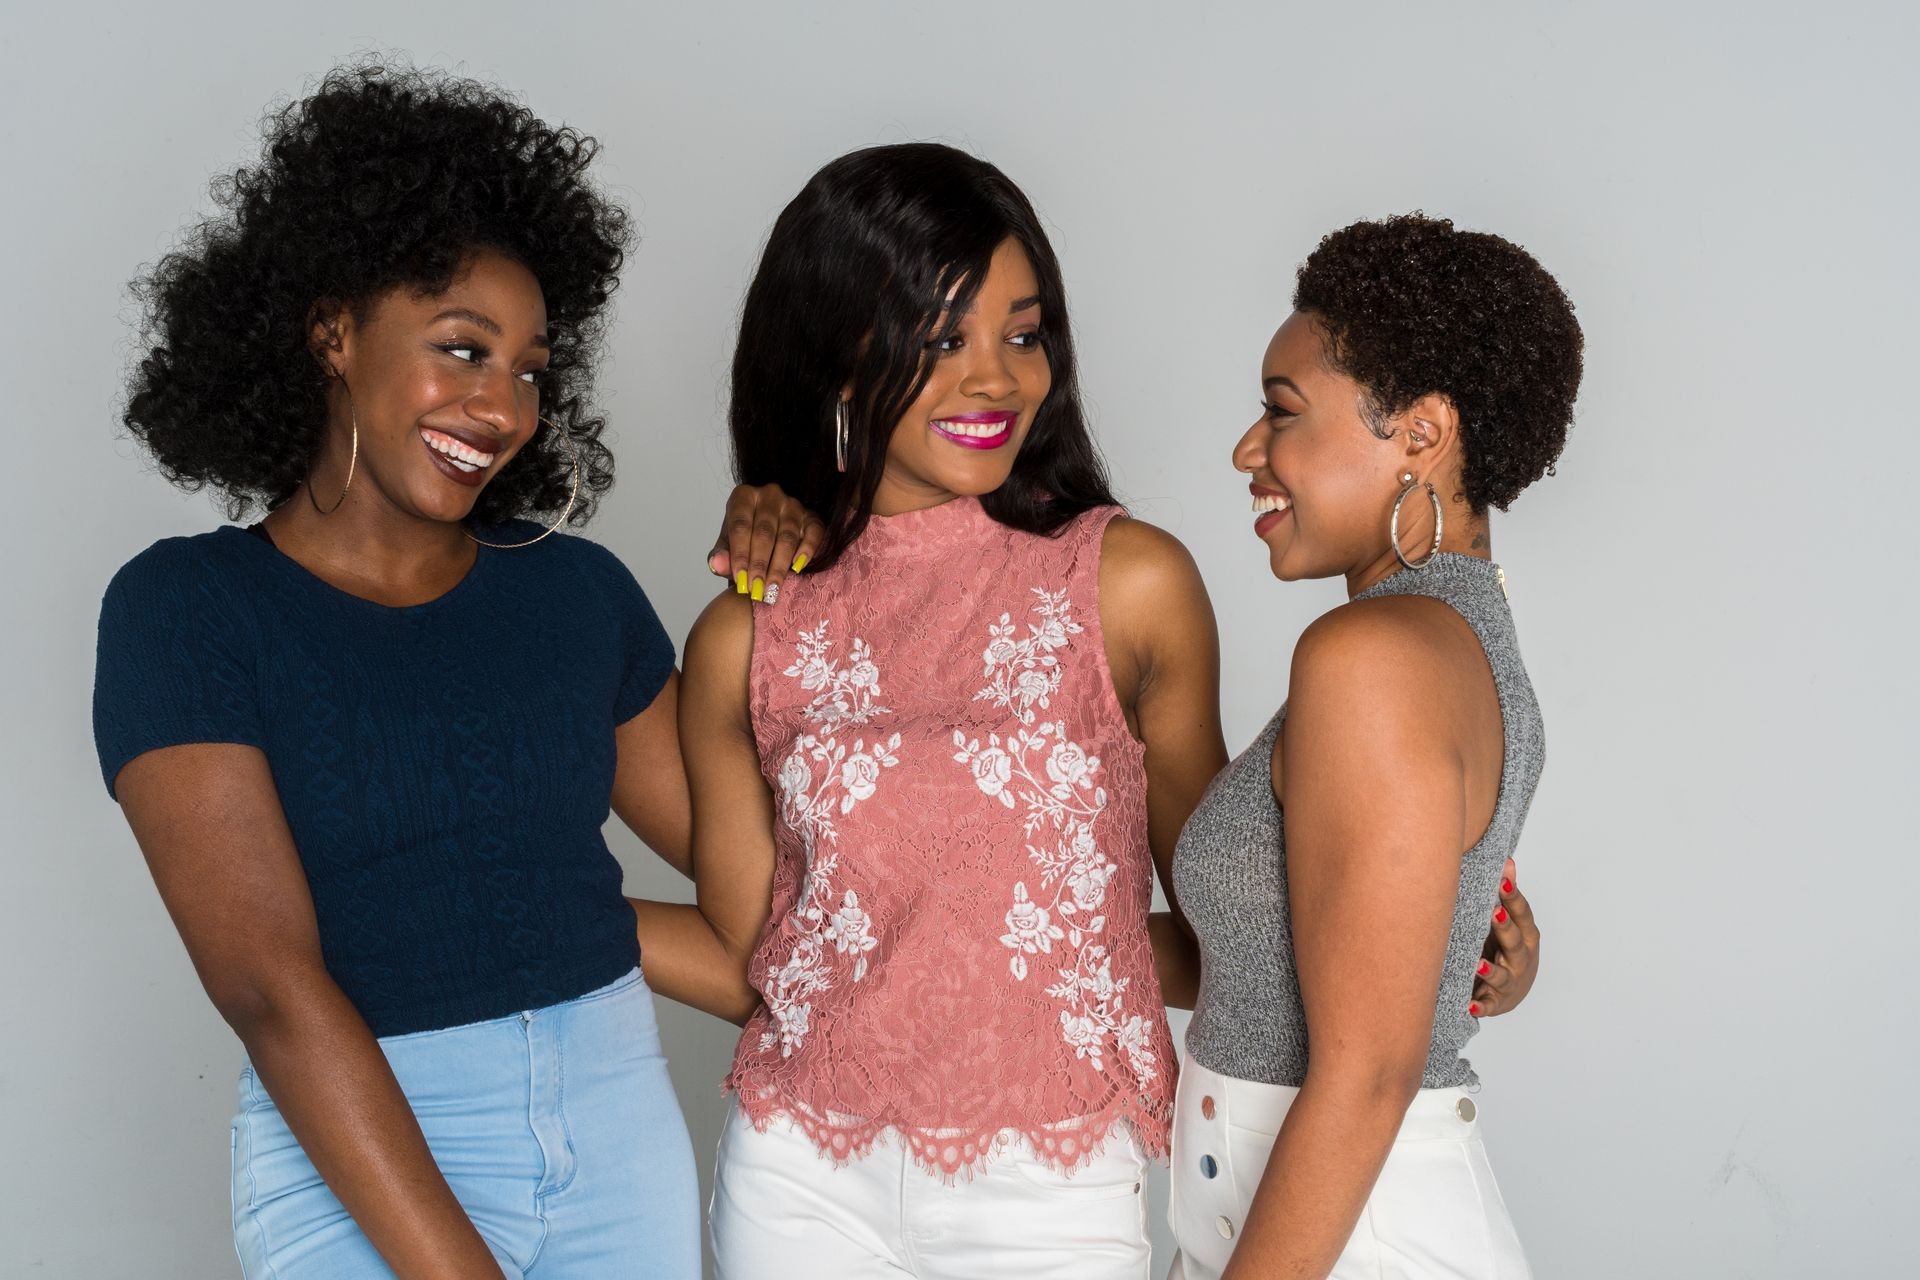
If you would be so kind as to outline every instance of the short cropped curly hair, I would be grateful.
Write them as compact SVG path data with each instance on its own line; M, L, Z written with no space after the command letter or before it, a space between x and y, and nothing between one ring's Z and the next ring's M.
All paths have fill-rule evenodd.
M1477 515L1492 507L1504 510L1532 481L1552 472L1566 440L1582 372L1583 338L1570 301L1553 277L1524 249L1493 234L1456 230L1451 222L1415 213L1353 224L1327 235L1300 268L1292 304L1321 324L1331 363L1363 386L1374 430L1383 432L1385 420L1431 392L1447 395L1460 415L1465 498Z
M475 250L496 250L526 266L543 288L553 342L541 413L565 430L580 459L582 479L571 522L583 521L612 482L612 456L599 439L606 423L589 406L593 360L630 236L628 216L585 180L599 144L571 128L553 128L492 87L442 73L365 61L332 70L311 95L269 114L260 161L215 180L212 195L223 212L205 220L133 287L144 308L143 352L131 379L123 421L171 481L191 491L212 485L236 520L258 505L270 509L298 490L325 430L327 375L309 349L316 308L360 309L396 285L433 295L449 286ZM573 483L568 447L541 430L480 493L474 519L483 525L562 509Z

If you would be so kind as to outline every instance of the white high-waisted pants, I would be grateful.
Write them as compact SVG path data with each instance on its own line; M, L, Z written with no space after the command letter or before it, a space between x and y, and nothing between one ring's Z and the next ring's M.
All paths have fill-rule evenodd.
M1143 1189L1147 1161L1129 1129L1116 1130L1089 1164L1067 1177L1041 1162L1023 1139L1009 1140L970 1181L962 1177L951 1183L919 1166L889 1130L868 1155L837 1168L788 1119L776 1119L763 1134L734 1109L720 1141L710 1216L719 1280L975 1280L1000 1276L1029 1280L1147 1280L1150 1258Z
M1331 1273L1331 1280L1523 1280L1532 1275L1490 1167L1478 1128L1476 1104L1464 1088L1421 1090L1406 1117L1354 1233ZM1171 1221L1180 1253L1167 1280L1217 1280L1232 1253L1283 1120L1298 1090L1222 1076L1187 1058L1180 1071L1173 1136Z

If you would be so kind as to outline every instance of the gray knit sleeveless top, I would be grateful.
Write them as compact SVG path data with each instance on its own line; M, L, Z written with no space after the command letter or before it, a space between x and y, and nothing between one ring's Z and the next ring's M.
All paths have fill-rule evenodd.
M1291 936L1283 821L1271 784L1271 754L1287 713L1284 704L1256 741L1217 776L1183 830L1176 852L1174 881L1181 905L1198 936L1203 966L1199 996L1186 1039L1188 1051L1201 1064L1226 1076L1294 1087L1304 1082L1309 1049ZM1477 635L1491 668L1502 715L1505 755L1496 809L1483 839L1465 853L1422 1087L1441 1088L1478 1083L1461 1051L1478 1026L1468 1011L1475 974L1497 902L1504 861L1514 850L1544 762L1544 730L1537 703L1519 651L1513 622L1496 566L1472 557L1442 552L1424 571L1402 571L1355 598L1362 600L1394 595L1422 595L1442 601L1460 613Z

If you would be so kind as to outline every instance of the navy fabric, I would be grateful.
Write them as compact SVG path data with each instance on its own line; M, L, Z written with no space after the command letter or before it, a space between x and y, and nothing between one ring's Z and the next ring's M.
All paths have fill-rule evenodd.
M334 589L259 537L233 525L205 535L159 541L117 573L102 603L94 697L95 742L110 793L124 765L146 751L187 743L240 743L264 751L311 888L327 968L379 1037L450 1027L557 1004L611 983L638 963L634 919L621 894L622 872L603 840L615 768L614 728L649 707L673 670L674 648L639 585L613 554L587 540L559 534L527 549L480 550L469 576L442 597L418 606L392 609ZM508 541L538 531L516 524L500 531Z

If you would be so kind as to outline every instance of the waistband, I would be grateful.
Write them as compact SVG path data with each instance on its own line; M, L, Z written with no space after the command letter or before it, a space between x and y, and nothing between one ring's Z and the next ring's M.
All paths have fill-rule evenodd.
M1185 1119L1191 1111L1207 1121L1217 1117L1228 1126L1271 1137L1278 1134L1284 1118L1299 1093L1299 1088L1244 1080L1215 1072L1189 1057L1181 1065L1175 1116ZM1478 1106L1465 1087L1420 1089L1410 1104L1394 1141L1461 1140L1477 1135Z

